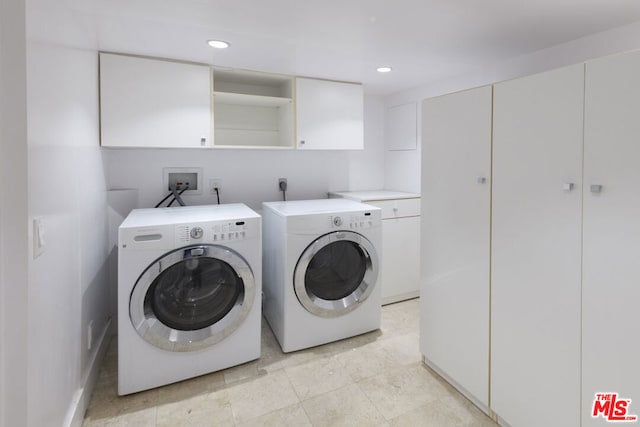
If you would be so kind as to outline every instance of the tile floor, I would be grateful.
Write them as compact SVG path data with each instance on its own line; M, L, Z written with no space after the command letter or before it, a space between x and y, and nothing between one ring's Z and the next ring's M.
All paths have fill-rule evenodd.
M282 353L271 331L263 320L262 357L256 361L171 385L122 397L117 397L117 339L113 339L83 423L84 427L131 426L141 427L220 426L288 426L297 427L350 426L438 426L493 426L497 425L445 382L422 365L418 345L418 299L384 306L381 330L322 346L287 354Z

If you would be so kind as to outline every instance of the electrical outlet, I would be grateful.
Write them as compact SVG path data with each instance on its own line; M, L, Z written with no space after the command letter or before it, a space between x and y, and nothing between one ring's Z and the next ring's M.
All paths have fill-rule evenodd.
M212 178L209 180L209 184L210 194L216 194L216 187L220 192L221 190L222 180L219 178Z
M278 187L280 191L286 191L287 189L287 178L279 178L278 181Z

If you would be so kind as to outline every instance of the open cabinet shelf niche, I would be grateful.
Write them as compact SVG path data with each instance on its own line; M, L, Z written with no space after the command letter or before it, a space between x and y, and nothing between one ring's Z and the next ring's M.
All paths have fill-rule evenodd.
M214 124L214 146L234 148L294 148L293 97L293 79L287 76L236 70L221 70L214 68L213 74L214 88L213 94Z

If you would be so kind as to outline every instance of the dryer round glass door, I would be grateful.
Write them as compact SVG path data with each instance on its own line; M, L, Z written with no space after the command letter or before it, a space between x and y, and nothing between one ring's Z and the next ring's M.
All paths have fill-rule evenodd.
M249 314L255 298L255 283L253 274L247 262L237 253L231 249L215 245L196 245L178 249L164 255L148 267L137 281L131 294L129 310L132 323L138 334L153 346L172 351L193 351L213 345L222 340L238 328Z
M370 241L360 234L348 231L339 231L326 234L312 242L301 255L294 271L294 290L299 301L309 312L322 317L337 317L356 309L371 293L376 285L378 274L378 261L376 252Z

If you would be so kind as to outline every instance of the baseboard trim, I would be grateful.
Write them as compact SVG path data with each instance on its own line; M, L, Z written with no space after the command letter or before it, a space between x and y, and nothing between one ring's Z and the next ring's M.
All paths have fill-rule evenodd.
M382 306L386 305L415 298L419 297L420 292L418 290L414 291L413 291L402 294L390 296L382 298L381 303Z
M111 318L109 319L98 341L99 345L98 350L94 353L80 387L74 394L66 417L63 426L68 427L81 427L92 394L98 379L100 368L106 354L111 339L114 335L114 326Z
M423 364L426 368L430 370L442 378L451 385L457 390L468 400L474 405L488 416L493 418L491 409L458 383L441 370L440 368L423 355Z

